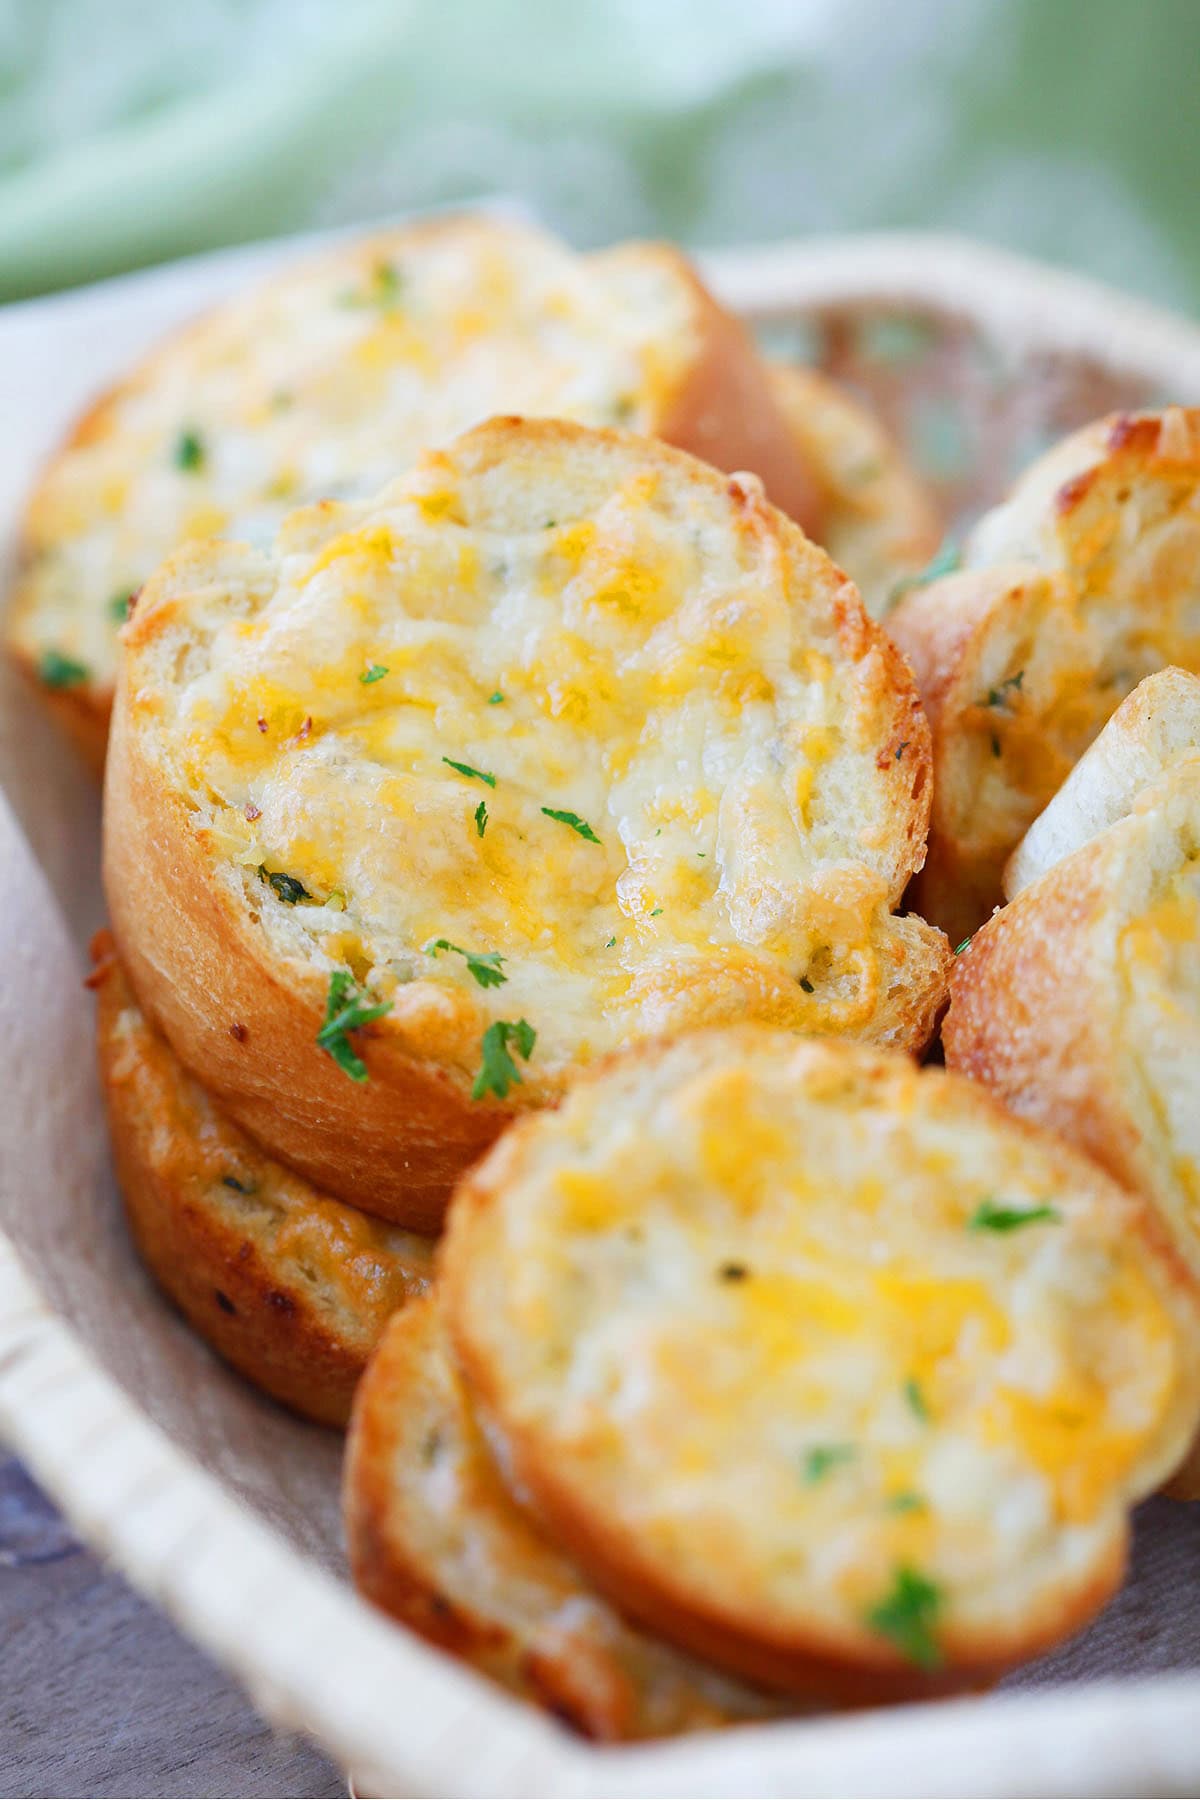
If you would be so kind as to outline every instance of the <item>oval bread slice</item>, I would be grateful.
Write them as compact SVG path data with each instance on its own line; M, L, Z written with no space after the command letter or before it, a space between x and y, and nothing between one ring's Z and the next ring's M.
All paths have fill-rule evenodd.
M9 645L96 767L102 762L116 666L117 632L129 597L183 541L216 535L268 544L286 513L321 498L372 494L430 445L443 443L495 413L545 414L657 434L728 470L755 469L776 502L812 528L820 521L819 498L804 457L746 329L712 299L689 261L667 245L630 244L582 257L530 226L469 215L421 223L349 243L285 271L170 338L84 416L42 477L26 512L21 566L8 625Z
M508 1494L492 1462L445 1344L435 1293L392 1318L357 1393L345 1468L345 1517L351 1570L360 1592L388 1613L593 1737L608 1740L661 1736L740 1720L778 1716L782 1703L719 1674L626 1623L541 1536Z
M839 570L745 478L731 478L648 439L545 421L495 421L435 454L371 503L296 514L271 555L228 544L191 547L148 585L130 624L106 787L104 869L113 925L139 997L185 1063L249 1132L324 1189L417 1230L435 1230L452 1183L516 1111L556 1099L580 1067L627 1041L742 1017L920 1047L929 1036L948 981L948 948L939 932L890 912L921 859L929 798L927 729L906 667Z
M1179 1462L1200 1415L1200 1350L1196 1290L1166 1245L1154 1212L1068 1148L1008 1116L975 1083L861 1046L809 1041L748 1027L639 1050L576 1086L559 1111L518 1125L458 1189L439 1261L439 1291L469 1394L512 1487L595 1583L644 1626L748 1680L843 1699L898 1697L974 1683L1044 1649L1091 1618L1122 1577L1130 1508Z
M1004 894L1008 901L1068 855L1134 809L1138 797L1181 761L1200 754L1200 677L1170 667L1146 678L1121 704L1043 812L1036 819L1005 867Z
M186 1076L165 1042L147 1023L104 936L96 945L97 1046L118 1177L131 1230L144 1262L165 1292L214 1351L266 1393L319 1424L345 1425L356 1383L388 1318L429 1284L432 1244L329 1199L268 1157L219 1113L200 1087Z
M1059 445L1021 478L1007 503L981 521L967 545L963 570L908 594L888 617L888 629L912 664L930 720L934 745L934 802L927 863L914 889L913 903L957 942L975 928L1001 898L1002 871L1010 854L1121 701L1147 675L1169 665L1200 672L1200 409L1173 408L1102 420Z

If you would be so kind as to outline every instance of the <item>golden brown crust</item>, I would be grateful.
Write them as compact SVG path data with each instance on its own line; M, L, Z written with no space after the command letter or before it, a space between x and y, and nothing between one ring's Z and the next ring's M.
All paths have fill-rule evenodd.
M537 1532L506 1491L467 1406L465 1394L447 1354L435 1294L430 1294L391 1320L356 1395L345 1466L344 1503L347 1543L353 1577L360 1592L388 1614L594 1738L609 1741L667 1734L779 1713L781 1704L701 1667L623 1622Z
M627 1097L638 1071L647 1089L665 1058L702 1057L709 1034L672 1047L642 1046L578 1085L559 1120L522 1120L459 1187L439 1260L439 1293L468 1395L510 1487L534 1513L542 1527L624 1612L693 1654L770 1688L856 1702L932 1695L988 1680L1077 1629L1104 1604L1121 1580L1129 1531L1120 1507L1091 1538L1085 1561L1065 1554L1057 1568L1044 1567L1016 1609L1007 1593L975 1617L946 1618L939 1627L942 1667L917 1667L883 1638L864 1638L860 1620L747 1610L676 1555L683 1535L625 1491L614 1508L609 1465L626 1466L618 1443L633 1427L655 1364L633 1363L628 1382L590 1346L570 1368L570 1421L552 1450L539 1429L540 1410L513 1396L495 1318L481 1322L480 1304L511 1246L496 1221L510 1199L526 1257L539 1256L538 1211L525 1182L557 1195L587 1241L587 1266L618 1271L643 1253L629 1247L628 1211L619 1206L610 1231L594 1153L597 1121L579 1111L587 1090L623 1073ZM1152 1210L1115 1188L1075 1153L1003 1112L984 1092L962 1081L928 1073L961 1132L1003 1132L1015 1154L1037 1156L1050 1192L1090 1194L1110 1241L1138 1240L1174 1322L1195 1325L1195 1286L1166 1241ZM1196 1347L1180 1331L1177 1388L1163 1432L1131 1486L1135 1500L1159 1478L1196 1416ZM845 1082L887 1080L890 1062L882 1054L840 1044L796 1046L795 1058L831 1056L845 1062ZM690 1531L704 1531L703 1453L699 1439L683 1480ZM542 1253L567 1283L582 1314L583 1263L557 1238ZM513 1276L521 1290L515 1307L527 1324L544 1316L547 1288ZM557 1322L538 1331L539 1369L559 1367L567 1351ZM634 1357L649 1325L643 1294L637 1289L627 1337ZM579 1484L583 1468L607 1482L602 1505ZM662 1219L652 1209L643 1224L661 1248ZM891 1119L893 1152L904 1132L903 1111ZM551 1132L563 1138L561 1169L548 1147ZM739 1035L747 1056L762 1035L748 1028ZM697 1194L698 1216L710 1217L712 1195ZM737 1291L749 1291L755 1271L741 1267ZM682 1255L671 1295L689 1278ZM712 1398L696 1389L693 1404L703 1409ZM621 1395L615 1413L607 1410L610 1390ZM712 1110L697 1098L698 1115L709 1119ZM785 1585L793 1564L783 1556Z
M268 1158L212 1107L142 1016L106 933L96 942L97 1047L117 1170L131 1230L144 1261L168 1296L217 1353L270 1396L320 1424L345 1425L357 1380L389 1315L427 1285L433 1247L321 1196Z
M105 884L116 938L143 1006L187 1066L240 1125L323 1190L416 1231L435 1231L455 1180L519 1110L555 1097L564 1084L557 1077L539 1090L537 1065L507 1102L471 1100L463 1068L438 1061L438 1044L403 1036L392 1015L359 1034L370 1079L351 1082L316 1042L328 995L328 969L274 952L239 890L214 878L213 854L156 759L147 722L157 705L153 659L186 604L189 588L221 581L221 558L239 551L194 547L173 560L147 588L125 633L127 652L111 742L105 792ZM459 442L455 452L478 480L527 454L632 454L725 508L734 499L734 529L796 557L797 585L819 563L821 578L839 581L831 608L841 651L854 666L855 698L880 735L872 779L887 798L873 856L896 871L887 882L893 903L922 856L929 801L929 737L908 669L887 636L867 618L854 591L788 521L755 494L672 449L552 421L495 421ZM907 1009L892 990L896 970L889 966L876 1001L888 1040L916 1049L925 1041L944 992L946 953L942 939L905 921L880 956L903 942L915 985ZM829 876L846 906L845 869Z

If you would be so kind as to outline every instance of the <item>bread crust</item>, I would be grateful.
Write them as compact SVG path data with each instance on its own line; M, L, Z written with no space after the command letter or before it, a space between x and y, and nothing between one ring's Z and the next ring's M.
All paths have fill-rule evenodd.
M579 1573L542 1539L502 1485L445 1348L436 1296L433 1292L392 1318L356 1395L345 1466L344 1504L347 1544L354 1583L371 1603L524 1697L550 1710L587 1736L606 1741L657 1736L780 1714L780 1703L716 1674L630 1627L590 1590Z
M454 1181L520 1110L556 1099L573 1071L541 1073L536 1060L506 1100L469 1098L479 1027L467 1013L463 1046L389 1015L357 1034L370 1079L353 1083L316 1043L328 993L328 967L277 952L237 886L220 879L221 859L172 784L156 747L157 720L172 702L159 665L193 596L203 597L246 552L216 545L183 552L149 585L126 632L127 653L106 776L104 869L113 930L143 1006L186 1066L240 1125L323 1190L416 1231L436 1230ZM884 838L870 852L880 867L852 879L843 862L830 875L830 905L876 916L885 887L894 902L921 856L929 801L927 729L903 658L864 614L855 592L787 520L749 490L676 451L638 439L551 422L496 421L460 441L453 454L481 485L524 458L615 457L617 467L648 470L714 509L714 516L796 562L794 580L840 582L831 605L839 651L853 672L855 703L880 739L872 764L870 803ZM883 938L870 952L879 975L868 1010L854 1028L912 1048L925 1042L944 995L949 960L944 940L918 920L891 921L881 915ZM756 1003L750 975L740 987L721 966L709 986L693 978L672 989L701 1022L736 1015ZM775 1004L793 1007L802 1029L805 994L791 977ZM778 969L760 958L753 979L782 984ZM664 1028L646 1001L648 1025L629 1024L644 1035ZM803 589L795 594L797 631L805 630Z
M1170 664L1200 670L1200 638L1194 626L1194 589L1200 577L1200 531L1193 502L1200 475L1200 410L1169 407L1155 413L1104 418L1059 445L1023 476L1007 502L979 523L966 546L963 570L908 594L888 617L888 628L913 666L934 736L934 805L927 862L913 889L913 904L957 943L1000 902L1004 863L1118 705L1145 675Z
M678 1554L684 1537L639 1527L640 1506L607 1479L591 1485L622 1450L631 1415L605 1411L610 1375L604 1363L570 1363L572 1389L561 1401L572 1422L542 1434L540 1406L512 1387L504 1349L509 1317L481 1317L485 1294L499 1298L495 1281L518 1283L520 1315L531 1332L546 1290L508 1269L501 1216L511 1199L527 1259L539 1256L537 1202L525 1183L554 1181L552 1141L565 1140L563 1168L586 1184L596 1137L580 1100L620 1073L626 1100L635 1082L653 1084L660 1060L717 1055L750 1062L767 1034L747 1028L719 1039L708 1033L672 1048L643 1046L577 1086L558 1119L521 1121L459 1187L439 1259L439 1290L460 1371L510 1490L520 1495L551 1538L630 1616L695 1655L772 1689L854 1702L917 1697L977 1684L1042 1651L1083 1624L1108 1598L1121 1579L1128 1536L1126 1508L1166 1474L1187 1440L1199 1407L1196 1290L1148 1208L1112 1185L1081 1157L1002 1112L979 1088L939 1073L910 1071L903 1082L934 1081L958 1127L1010 1134L1011 1143L1043 1159L1061 1193L1088 1193L1102 1210L1110 1243L1138 1237L1164 1303L1180 1329L1170 1412L1124 1496L1088 1549L1028 1591L1019 1617L1002 1600L991 1618L946 1619L939 1629L941 1667L916 1668L884 1638L865 1635L854 1618L752 1611L709 1561L703 1584ZM842 1043L786 1045L776 1038L775 1054L827 1065L821 1080L887 1082L892 1078L885 1055ZM569 1188L565 1206L580 1205L596 1240L588 1264L608 1269L634 1253L607 1237L592 1187ZM538 1378L565 1355L556 1317L538 1338ZM562 1257L563 1280L583 1280L565 1241L554 1239L545 1254ZM741 1166L755 1153L740 1143L731 1119L726 1125L731 1154ZM626 1405L645 1396L646 1365L640 1363ZM705 1517L702 1491L686 1489L695 1518ZM645 1314L628 1319L627 1342L636 1345ZM712 1199L702 1191L694 1196L699 1218L707 1218ZM606 1094L605 1130L612 1131L615 1094ZM659 1225L649 1191L646 1232ZM734 1555L732 1533L709 1524ZM637 1484L656 1482L646 1466ZM574 1287L573 1311L585 1303Z
M1015 850L1004 871L1004 897L1009 901L1055 864L1135 808L1138 796L1186 757L1200 754L1200 677L1173 667L1145 678L1116 711Z
M79 617L101 617L112 599L103 570L96 570L97 591L77 591L66 602L75 624L68 631L53 583L44 591L39 559L59 545L63 534L55 516L60 486L76 508L80 503L72 489L78 452L120 435L122 411L130 399L185 386L197 411L212 377L202 362L208 344L225 336L250 360L249 386L264 381L278 351L279 326L268 310L274 297L300 291L322 274L348 292L374 266L458 242L462 256L479 260L481 306L487 308L488 258L496 251L515 257L522 243L543 254L553 241L530 227L467 215L428 220L345 244L280 274L170 334L125 377L92 402L44 468L27 507L21 568L10 598L7 622L8 648L94 770L101 768L114 693L115 624L100 633L87 626L87 677L63 689L45 683L38 670L43 653L56 648L78 656ZM793 432L745 326L717 304L686 257L669 244L633 243L578 259L603 284L636 283L647 274L675 284L677 306L685 295L691 359L649 404L647 430L727 471L753 469L778 504L814 533L821 525L822 489L808 465L806 441ZM194 531L184 529L170 542L152 525L153 540L137 556L139 581ZM606 408L565 395L558 410L600 426L611 421ZM286 509L265 489L234 496L235 502L281 518ZM418 447L398 417L395 432L395 468L405 467ZM336 444L346 427L336 405L324 423L324 442ZM472 396L445 436L476 423L481 413ZM142 446L131 479L136 484L146 473L150 451ZM522 396L514 391L505 404L521 404ZM676 348L664 342L664 358Z
M357 1381L390 1314L426 1289L432 1268L432 1244L391 1229L330 1200L264 1156L250 1140L216 1111L143 1018L106 932L94 944L98 1058L118 1176L131 1231L143 1260L159 1285L213 1350L264 1392L304 1417L325 1425L345 1426Z
M942 525L931 498L877 418L844 389L814 369L793 365L773 364L771 374L778 403L805 455L820 497L815 528L806 526L857 586L869 615L878 620L888 615L898 583L924 569L942 542Z

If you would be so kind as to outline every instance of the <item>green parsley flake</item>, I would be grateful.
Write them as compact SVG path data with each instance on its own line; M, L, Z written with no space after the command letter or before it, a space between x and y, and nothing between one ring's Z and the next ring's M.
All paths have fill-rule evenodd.
M522 1083L522 1077L509 1052L510 1043L526 1063L531 1056L536 1040L536 1030L523 1018L514 1022L498 1020L486 1028L481 1042L482 1064L472 1089L472 1100L479 1100L490 1092L503 1101L512 1085Z
M65 655L56 649L49 649L41 655L38 665L39 677L44 684L53 689L61 689L77 685L88 680L90 673L88 666Z
M570 811L543 807L539 810L546 816L556 821L567 825L589 842L599 844L600 840L590 825L577 814Z
M886 1507L887 1512L894 1515L903 1515L926 1509L927 1503L921 1494L911 1491L901 1491L889 1497Z
M300 880L282 872L269 873L263 865L258 865L257 871L259 878L268 883L279 899L286 904L294 906L301 900L311 900L313 897Z
M488 701L488 705L497 705L504 702L505 696L501 691L497 690L490 695Z
M176 441L173 453L173 460L176 466L182 470L193 473L203 468L206 460L206 451L201 437L195 430L187 429L181 431Z
M122 623L126 621L129 615L131 601L135 590L128 590L113 596L108 603L109 616L118 623Z
M973 934L968 934L954 949L953 955L957 956L963 953L971 943Z
M423 953L436 957L440 952L452 953L463 957L469 972L480 986L486 988L502 985L509 979L501 971L500 966L505 959L499 952L471 953L443 938L429 940L422 948Z
M931 1670L940 1666L942 1657L934 1632L942 1605L942 1595L938 1587L914 1569L901 1565L895 1572L891 1590L880 1603L867 1613L866 1622L872 1630L891 1641L907 1660L921 1668Z
M395 311L399 305L402 284L400 274L393 264L383 259L375 263L364 289L348 289L340 295L338 302L342 307L355 308L376 307L385 312Z
M663 910L661 907L654 908L649 915L650 919L661 915Z
M389 673L389 667L375 663L359 675L360 684L367 685L377 682Z
M443 755L441 761L466 778L480 780L492 788L496 787L497 778L494 774L478 770L472 766Z
M1051 1204L1041 1204L1028 1207L1004 1206L989 1196L983 1199L967 1223L970 1231L988 1231L1007 1233L1033 1223L1061 1223L1061 1213Z
M950 540L946 540L928 563L919 571L896 582L891 589L888 605L893 605L911 589L929 584L943 576L957 571L961 565L961 557L957 546Z
M488 820L486 801L481 800L474 813L474 819L478 837L483 838Z
M316 1042L352 1080L363 1082L369 1077L366 1066L351 1046L348 1034L389 1013L393 1004L391 999L369 1006L355 990L353 978L348 970L335 970L330 977L325 1020L316 1037Z
M605 949L615 947L617 941L616 937L612 936L605 944Z
M905 1382L903 1390L906 1402L914 1416L923 1423L928 1422L930 1416L927 1403L922 1388L915 1377L911 1377Z
M1013 676L1002 682L997 686L989 689L985 704L989 708L1001 707L1007 704L1006 697L1010 690L1017 693L1021 689L1025 671L1021 669Z
M814 984L805 977L800 977L799 984L801 988L805 993L810 995L814 993Z
M857 1454L854 1446L847 1444L814 1445L803 1454L803 1478L806 1484L814 1485L820 1482L837 1467L853 1460Z

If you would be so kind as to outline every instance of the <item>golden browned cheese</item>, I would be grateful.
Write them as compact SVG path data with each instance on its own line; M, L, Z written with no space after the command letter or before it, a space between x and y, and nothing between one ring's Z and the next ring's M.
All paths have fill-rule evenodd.
M1196 1286L1169 1247L1153 1210L1058 1140L1012 1118L976 1084L875 1049L742 1027L637 1050L577 1084L559 1110L519 1123L457 1190L439 1263L439 1294L469 1399L512 1490L597 1587L645 1628L737 1675L795 1694L857 1699L926 1694L975 1683L1043 1650L1091 1618L1121 1580L1131 1507L1177 1466L1200 1419L1200 1316Z
M239 1122L324 1189L416 1229L435 1229L451 1183L517 1110L556 1099L583 1065L629 1041L740 1018L921 1048L944 1000L949 956L942 934L891 911L922 857L929 802L928 732L906 667L845 578L756 488L646 439L555 422L494 422L423 461L373 502L295 514L270 556L223 544L182 552L149 585L125 634L127 657L110 754L105 821L106 886L115 930L141 999L183 1060ZM327 1016L346 1019L340 1042L317 1041Z
M644 1634L626 1622L540 1534L506 1491L470 1409L445 1342L435 1293L394 1316L358 1390L347 1451L345 1495L347 1542L354 1579L361 1592L388 1613L594 1738L613 1740L661 1736L795 1711Z
M11 650L95 765L101 764L117 660L117 635L129 598L182 542L216 535L266 544L290 510L323 498L371 494L418 456L495 413L558 416L660 435L727 469L754 469L777 502L811 528L820 523L821 491L745 328L716 304L685 257L666 245L625 245L581 258L530 225L466 216L412 225L343 244L237 297L165 342L85 414L41 478L24 521L22 562L6 630Z
M139 1250L159 1284L211 1346L254 1384L303 1415L333 1426L346 1423L355 1384L389 1316L425 1289L431 1272L432 1244L333 1201L271 1159L225 1118L181 1068L163 1039L147 1024L109 943L100 938L91 984L97 991L97 1046L118 1173L128 1218Z
M968 541L961 571L909 594L889 616L888 628L914 668L933 732L934 802L926 867L914 887L914 904L958 943L1000 902L1003 865L1123 698L1147 675L1171 665L1200 673L1200 410L1170 407L1157 412L1103 419L1057 447L1021 478L1008 501L983 520Z

